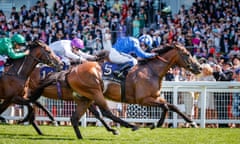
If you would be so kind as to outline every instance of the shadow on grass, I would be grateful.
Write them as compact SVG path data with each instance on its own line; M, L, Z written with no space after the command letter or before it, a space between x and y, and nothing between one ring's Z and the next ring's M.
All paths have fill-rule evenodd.
M61 135L39 135L23 134L19 134L7 133L3 133L5 134L0 133L0 139L2 138L6 138L21 139L37 140L77 140L74 138L69 138L65 136L61 137Z
M74 137L68 137L60 135L39 135L23 134L19 134L7 133L3 133L5 134L0 133L0 139L3 138L15 139L19 139L24 140L22 139L31 140L67 140L74 141L78 140L82 141L80 140L95 141L105 141L103 142L110 141L114 141L117 139L111 138L100 138L86 137L82 139L77 139L76 137L72 138ZM121 137L121 141L129 141L129 139L122 139ZM133 140L132 138L131 140Z

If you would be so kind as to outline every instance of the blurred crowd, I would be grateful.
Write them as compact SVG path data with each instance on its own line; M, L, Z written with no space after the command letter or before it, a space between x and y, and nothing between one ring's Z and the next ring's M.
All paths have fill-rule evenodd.
M104 0L94 0L92 3L87 0L68 0L70 1L58 0L55 1L52 8L48 8L48 5L45 0L40 0L34 5L28 9L23 4L18 12L15 6L13 7L9 17L6 17L3 11L0 11L0 18L1 34L11 36L15 33L22 33L28 42L35 39L40 39L49 44L55 41L63 39L70 39L77 37L84 40L86 52L93 53L104 48L104 43L110 39L113 44L118 37L125 36L131 36L138 37L147 32L153 38L153 48L159 48L168 43L178 42L184 45L191 51L192 55L198 59L200 63L204 65L208 72L203 71L202 75L197 77L191 78L193 75L178 68L172 68L165 77L165 80L174 81L200 80L227 81L240 81L240 1L236 0L195 0L188 10L183 4L177 13L173 14L169 11L164 11L160 8L156 13L153 7L154 2L151 0L140 0L138 4L133 0L115 0L109 8ZM223 100L227 106L234 96ZM218 101L222 101L220 96L214 98ZM105 34L110 34L109 39L105 39ZM215 108L223 104L219 103ZM208 78L210 74L212 78Z

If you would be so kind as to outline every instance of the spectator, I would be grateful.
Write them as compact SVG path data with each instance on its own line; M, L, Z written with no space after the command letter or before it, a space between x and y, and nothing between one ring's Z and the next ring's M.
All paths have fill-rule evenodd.
M106 50L110 51L110 50L112 47L112 39L111 35L110 30L108 27L105 27L103 31L103 39L102 43L103 41L103 46L104 50Z
M179 92L179 103L180 105L182 102L182 106L185 106L182 108L184 113L189 117L192 119L194 118L195 111L194 110L194 92ZM190 72L187 71L184 73L185 81L195 81L195 76ZM189 124L188 124L186 125L185 126L185 127L189 127Z
M230 101L230 97L231 93L222 93L218 92L220 93L215 93L215 97L216 107L218 115L218 119L228 119L228 105ZM216 68L214 72L213 73L214 76L217 81L232 81L233 72L232 69L232 63L228 61L224 61L222 68L220 65L216 65ZM219 127L226 127L229 125L224 124L220 124Z
M217 113L215 105L214 96L215 95L211 92L209 92L206 98L206 119L217 119ZM198 76L197 80L200 81L216 81L216 80L213 75L213 71L212 67L208 64L202 64L202 72L200 76ZM207 125L207 127L210 127L215 128L219 126L216 124L211 124ZM201 99L198 100L199 104L199 109L201 106Z
M240 93L233 93L232 100L232 105L231 110L232 108L232 113L233 117L240 117ZM234 77L233 75L234 81L235 81L239 82L240 80L240 68L237 68L234 72ZM238 127L239 129L240 125L240 124L232 124L231 127Z
M143 7L141 7L139 12L138 15L139 20L140 24L140 31L142 31L142 30L146 25L147 15Z
M132 33L133 37L134 37L138 38L140 35L140 22L137 15L136 17L135 15L135 17L132 24L133 26L133 31L132 29L133 33L133 35Z
M93 45L93 54L95 55L101 50L103 50L103 46L101 42L101 39L98 37L96 37L95 42Z

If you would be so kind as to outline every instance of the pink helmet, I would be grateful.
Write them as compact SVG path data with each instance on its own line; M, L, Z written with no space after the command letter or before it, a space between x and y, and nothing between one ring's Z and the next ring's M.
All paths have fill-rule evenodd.
M81 39L77 38L73 38L75 39L71 40L71 45L75 47L80 49L81 47L81 49L84 48L84 43Z

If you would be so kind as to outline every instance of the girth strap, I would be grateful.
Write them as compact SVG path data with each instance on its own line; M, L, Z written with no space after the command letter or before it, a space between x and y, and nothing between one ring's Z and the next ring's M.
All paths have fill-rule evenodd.
M125 102L126 100L125 90L125 86L126 78L125 78L121 81L120 85L121 83L121 102Z

